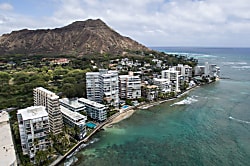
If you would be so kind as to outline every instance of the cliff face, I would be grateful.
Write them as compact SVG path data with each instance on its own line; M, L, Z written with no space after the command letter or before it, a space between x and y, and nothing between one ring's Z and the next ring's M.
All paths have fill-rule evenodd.
M148 51L148 48L131 39L127 37L122 36L118 33L108 27L102 20L98 19L96 20L77 21L67 26L60 28L44 30L28 30L26 29L18 31L14 31L9 34L5 34L0 37L0 54L62 54L84 55L96 53L104 53L119 54L126 50L137 51Z

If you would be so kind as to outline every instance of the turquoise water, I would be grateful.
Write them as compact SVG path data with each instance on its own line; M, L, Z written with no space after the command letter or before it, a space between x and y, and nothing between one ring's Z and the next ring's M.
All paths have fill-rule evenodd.
M150 165L215 165L223 166L234 165L249 165L250 161L250 76L250 49L186 48L161 48L168 52L181 52L198 58L201 63L207 61L218 64L221 68L221 75L231 79L224 79L212 84L197 88L181 98L177 100L164 103L150 108L146 110L138 110L129 118L95 135L93 139L98 140L94 143L89 145L74 156L78 161L72 165L92 165L96 166L115 165L133 166ZM181 105L177 103L184 100L189 104Z

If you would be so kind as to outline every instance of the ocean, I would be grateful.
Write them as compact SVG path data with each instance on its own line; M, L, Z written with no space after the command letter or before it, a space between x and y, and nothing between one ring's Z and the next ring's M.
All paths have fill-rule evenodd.
M196 88L187 94L176 100L163 103L144 110L137 110L132 116L109 128L96 134L92 139L88 146L78 152L72 157L65 161L64 165L106 166L132 166L190 165L207 166L211 165L226 166L235 165L239 166L244 165L249 165L250 161L250 48L194 48L186 47L182 48L174 47L159 47L154 49L170 53L176 53L194 57L198 59L200 64L207 62L217 64L221 69L221 77L225 78L211 84Z

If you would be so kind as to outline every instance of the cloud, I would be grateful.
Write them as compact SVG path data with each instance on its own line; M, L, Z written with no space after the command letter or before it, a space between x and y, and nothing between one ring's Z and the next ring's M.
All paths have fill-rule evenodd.
M0 10L9 11L7 10L12 10L13 8L13 6L7 3L0 3Z
M50 16L35 18L17 13L12 9L10 13L0 12L0 33L8 30L7 26L19 29L18 27L41 28L51 28L63 26L77 20L85 20L89 18L100 18L106 22L111 27L123 35L128 36L140 42L149 46L165 45L172 46L178 45L187 46L249 46L250 40L250 5L249 0L240 0L228 2L228 0L135 0L122 0L118 1L114 0L54 0L50 2L56 3L54 10ZM22 22L18 18L19 16L26 21Z

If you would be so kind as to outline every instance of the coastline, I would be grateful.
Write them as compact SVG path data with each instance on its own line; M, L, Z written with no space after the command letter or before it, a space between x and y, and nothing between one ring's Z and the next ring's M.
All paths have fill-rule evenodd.
M109 122L110 123L105 124L103 128L105 129L111 127L113 124L118 123L121 121L126 119L133 115L136 110L135 109L131 109L127 111L125 111L121 113Z
M193 90L201 86L195 86L191 88L180 94L176 97L170 99L155 101L147 103L142 103L141 105L134 107L136 106L130 106L129 108L122 110L108 118L106 121L101 124L87 137L79 142L70 150L63 156L60 156L57 160L50 164L50 166L54 166L59 164L66 158L72 154L74 154L76 150L77 151L78 151L82 149L81 147L82 143L84 143L88 142L90 137L95 134L95 132L101 129L102 127L105 131L106 128L110 127L114 124L118 123L132 116L137 110L146 109L160 104L168 101L172 101L177 99L188 93Z
M144 110L149 108L166 102L175 100L181 97L186 94L187 94L191 91L201 86L196 85L198 86L195 86L178 95L177 97L169 99L157 101L150 102L148 103L144 103L139 106L136 107L132 107L132 106L126 110L121 110L123 111L116 114L120 114L114 118L110 120L109 121L107 124L105 124L103 128L105 129L112 126L114 124L119 123L119 122L128 118L131 116L138 110L144 109Z

